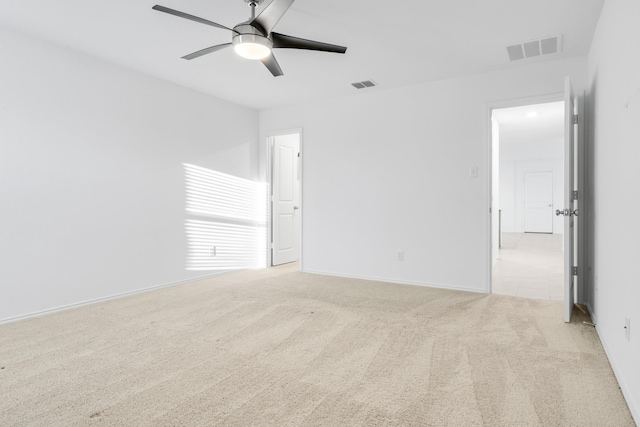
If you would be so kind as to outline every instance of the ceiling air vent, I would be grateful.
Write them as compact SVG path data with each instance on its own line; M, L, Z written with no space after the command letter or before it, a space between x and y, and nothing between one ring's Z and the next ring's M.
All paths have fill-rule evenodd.
M377 86L377 84L375 81L371 80L367 80L365 81L352 83L351 85L358 89L370 88L371 87Z
M511 61L515 61L528 58L557 53L561 51L561 35L550 37L537 40L530 41L507 46L507 52Z

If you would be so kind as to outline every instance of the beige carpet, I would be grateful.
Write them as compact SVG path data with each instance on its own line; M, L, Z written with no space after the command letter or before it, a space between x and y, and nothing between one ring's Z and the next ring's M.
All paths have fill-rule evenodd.
M495 295L484 295L302 274L287 266L263 271L242 272L0 326L0 426L35 426L108 425L131 426L225 425L396 426L633 426L632 420L594 329L581 323L582 318L563 324L561 303Z

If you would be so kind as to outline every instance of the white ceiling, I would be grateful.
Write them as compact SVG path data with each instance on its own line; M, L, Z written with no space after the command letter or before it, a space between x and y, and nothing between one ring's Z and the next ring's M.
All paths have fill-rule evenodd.
M230 42L229 32L155 11L150 8L156 3L231 27L249 17L250 10L242 0L0 0L0 24L193 89L255 109L263 109L315 100L357 94L350 83L372 78L381 86L359 92L380 90L567 57L587 54L600 11L604 0L543 0L529 1L507 0L407 0L400 2L389 0L297 0L274 29L280 33L347 46L346 55L283 49L274 51L285 75L275 79L260 62L243 59L235 55L232 49L226 49L191 61L183 60L181 56L212 45ZM510 63L505 49L507 45L558 34L564 39L561 53Z
M560 141L562 146L562 141L564 137L564 101L555 102L500 109L493 110L492 116L498 122L499 126L500 144L517 144L538 143L552 141Z

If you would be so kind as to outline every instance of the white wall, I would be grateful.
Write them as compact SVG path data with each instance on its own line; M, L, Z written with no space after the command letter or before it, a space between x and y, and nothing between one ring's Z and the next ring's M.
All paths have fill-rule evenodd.
M553 212L557 209L563 209L564 187L564 163L563 159L564 145L564 139L540 141L533 144L513 144L505 143L501 144L500 169L500 200L502 212L502 226L504 232L524 232L524 175L528 172L553 172ZM553 234L562 234L564 227L563 217L553 215Z
M304 127L303 170L303 266L305 271L441 286L478 291L488 291L490 266L489 215L489 131L490 121L488 103L527 97L562 93L564 75L570 75L577 90L583 90L586 83L586 58L577 58L512 68L502 71L385 91L383 81L380 87L345 98L260 112L261 132L298 127ZM468 177L469 166L479 166L479 178ZM405 250L405 261L396 261L398 250Z
M588 280L589 303L594 314L598 332L636 422L640 424L640 281L634 269L640 259L640 225L636 219L640 206L640 169L638 165L640 158L640 50L640 1L607 0L604 5L589 57L590 92L589 103L590 162L593 173L589 176L592 192L587 199L594 231L591 258L592 263ZM631 341L625 340L624 323L626 317L631 319Z
M185 232L185 184L183 163L189 163L245 178L254 175L252 156L258 136L258 113L43 42L0 28L0 55L4 59L0 71L0 272L0 321L59 307L198 277L207 273L186 271L187 247Z
M499 163L500 179L499 185L500 199L500 203L502 227L502 232L521 232L516 225L516 180L516 161L509 161L503 160Z

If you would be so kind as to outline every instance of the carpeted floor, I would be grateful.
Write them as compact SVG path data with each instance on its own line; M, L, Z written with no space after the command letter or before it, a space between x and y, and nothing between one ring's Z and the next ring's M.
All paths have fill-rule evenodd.
M484 295L297 273L295 265L257 271L247 271L88 306L0 326L0 426L36 426L107 425L130 426L253 425L366 426L634 426L632 419L593 327L583 325L578 309L571 324L563 324L561 303L496 295Z

